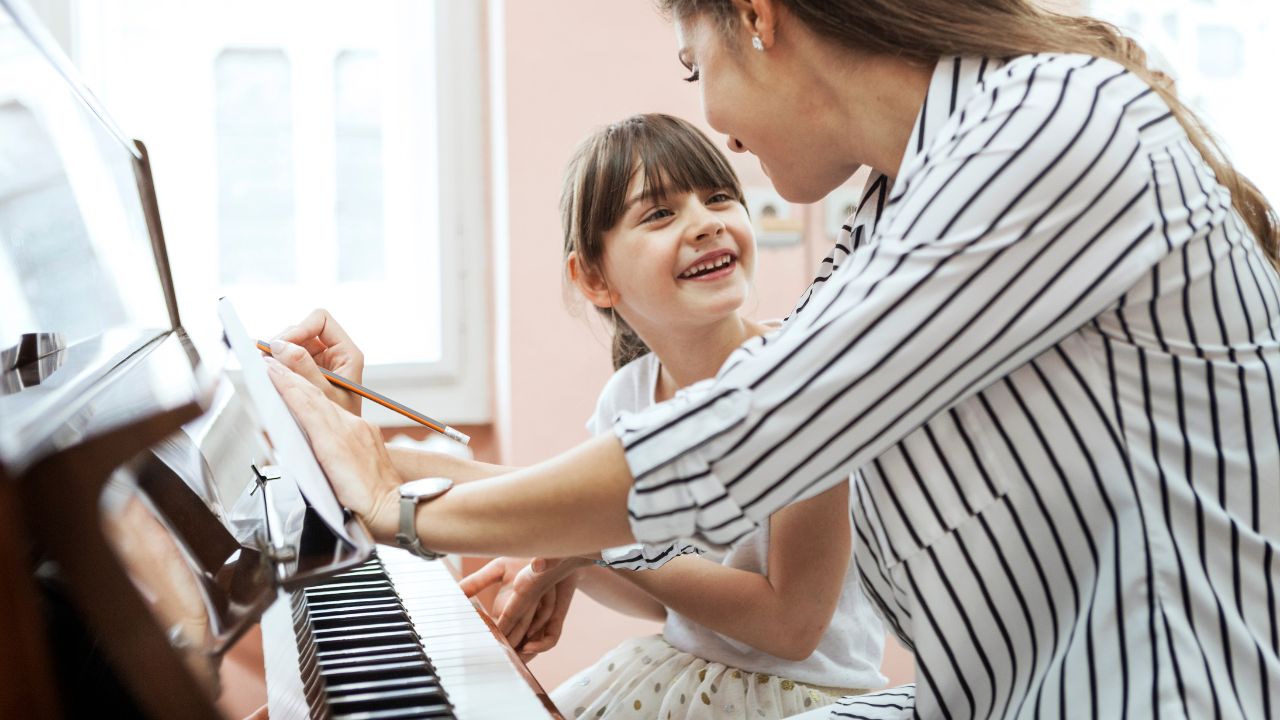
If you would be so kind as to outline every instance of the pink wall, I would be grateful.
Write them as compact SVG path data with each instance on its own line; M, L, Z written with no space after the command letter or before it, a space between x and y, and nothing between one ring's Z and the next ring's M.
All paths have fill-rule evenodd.
M594 406L595 395L610 374L607 338L602 329L584 322L584 307L572 316L565 305L560 278L560 234L557 205L563 168L575 145L592 130L635 112L661 111L693 120L710 133L702 118L697 86L679 81L686 73L676 60L674 32L646 1L604 2L597 0L520 0L502 4L504 39L491 39L505 44L506 160L508 175L509 238L497 238L495 255L509 263L509 297L496 308L500 336L496 339L498 387L510 390L498 393L497 429L505 463L523 464L543 459L586 438L583 423ZM549 690L573 672L586 666L626 637L659 631L659 625L623 618L581 596L576 600L559 647L532 662L531 668ZM761 251L755 315L776 318L786 313L809 280L811 270L826 252L826 241L813 222L814 231L804 245ZM899 651L885 669L895 682L911 681L910 659ZM758 167L750 156L733 158L745 184L764 182Z

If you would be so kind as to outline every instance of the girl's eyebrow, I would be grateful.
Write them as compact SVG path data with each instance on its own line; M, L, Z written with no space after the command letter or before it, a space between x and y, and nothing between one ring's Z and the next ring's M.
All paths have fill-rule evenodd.
M660 202L664 197L648 194L642 192L628 199L621 213L625 216L633 207L642 202L647 201Z
M646 199L646 195L642 193L634 196L625 203L622 213L624 215L631 211L634 206Z

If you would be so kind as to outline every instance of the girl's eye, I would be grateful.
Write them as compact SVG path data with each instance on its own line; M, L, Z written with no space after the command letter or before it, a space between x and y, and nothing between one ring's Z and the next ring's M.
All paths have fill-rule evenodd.
M716 204L728 202L735 202L737 197L725 192L716 192L707 199L707 204Z
M692 68L691 75L682 79L686 82L690 82L690 83L698 81L700 78L700 73L697 67L696 66Z
M673 214L671 211L665 208L658 208L646 215L641 221L643 223L649 223L669 216Z

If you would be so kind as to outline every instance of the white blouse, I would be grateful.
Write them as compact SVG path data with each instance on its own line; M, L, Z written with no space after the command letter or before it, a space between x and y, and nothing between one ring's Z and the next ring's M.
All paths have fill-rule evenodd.
M882 688L888 681L879 671L882 660L885 632L881 621L862 590L850 557L835 611L815 650L808 658L798 661L776 657L713 630L669 608L663 631L664 640L679 651L730 667L829 688ZM656 354L648 353L637 358L614 373L599 396L594 414L587 422L587 429L594 435L610 432L614 419L621 413L638 411L653 405L661 366ZM703 558L733 568L768 576L770 525L765 522L726 552L706 552ZM604 558L628 557L634 548L625 547L603 551Z
M857 562L863 587L895 633L916 655L916 685L843 700L835 717L1265 717L1280 714L1279 565L1275 557L1280 538L1280 278L1164 102L1146 84L1113 62L1075 55L1037 55L1006 62L946 57L939 62L896 181L873 176L861 206L781 332L743 346L712 381L616 424L635 482L629 501L632 530L652 560L676 539L729 546L784 505L842 482L855 470Z

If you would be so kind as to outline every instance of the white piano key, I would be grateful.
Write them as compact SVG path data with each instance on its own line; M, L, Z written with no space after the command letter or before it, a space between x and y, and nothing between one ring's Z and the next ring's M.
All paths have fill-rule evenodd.
M389 574L399 590L401 582L422 592L410 592L405 607L423 639L424 649L435 665L443 685L457 709L458 717L470 719L545 718L550 717L538 697L517 668L508 648L497 640L472 603L461 590L447 568L435 561L424 561L400 549L380 546L378 552ZM449 645L440 645L438 653L432 641L450 639ZM451 622L437 622L440 617L451 618Z
M506 720L510 718L552 718L528 682L509 647L497 639L475 605L464 595L450 571L441 562L423 560L396 547L378 546L378 555L441 682L460 720ZM298 662L287 593L264 616L264 644L268 644L268 624L283 625L283 632L273 632L271 643L267 649L269 709L273 720L310 717L302 698L297 666ZM292 677L293 688L287 680L276 680L274 676ZM274 636L287 637L288 643Z

